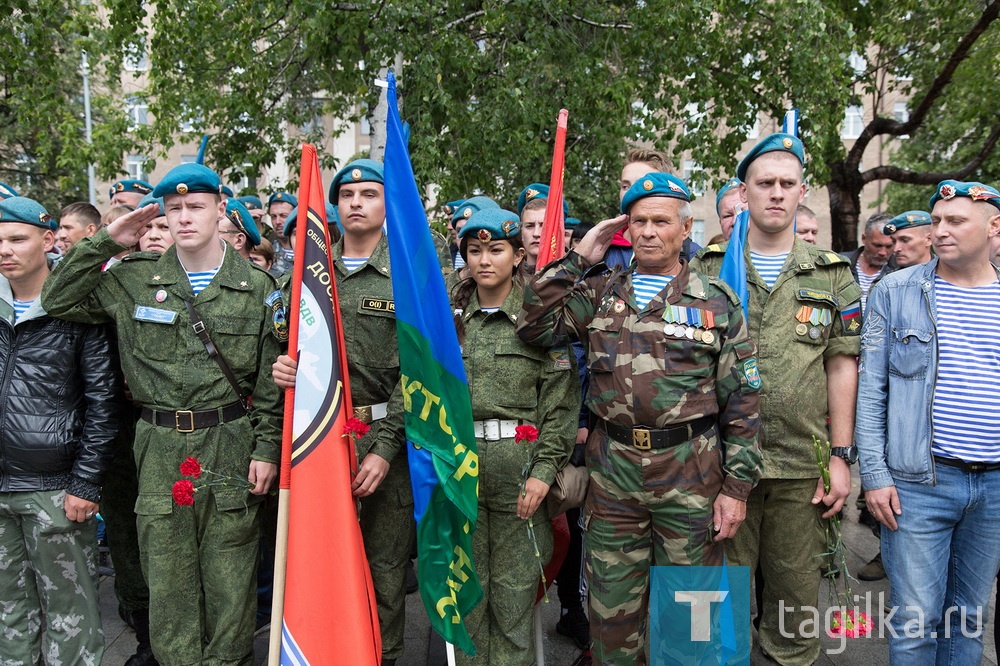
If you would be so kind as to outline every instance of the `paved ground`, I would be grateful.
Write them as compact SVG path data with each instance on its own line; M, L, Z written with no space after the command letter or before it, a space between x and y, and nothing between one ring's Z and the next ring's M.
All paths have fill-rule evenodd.
M406 651L398 666L439 666L446 663L443 641L429 628L427 617L417 594L407 597ZM841 646L837 641L824 637L822 641L824 651L817 663L822 666L880 666L889 664L886 638L870 637L848 640ZM108 647L103 662L104 666L121 666L135 649L135 635L118 619L112 579L106 578L101 584L103 618ZM866 526L858 524L854 502L858 489L857 471L855 468L854 491L845 513L844 528L849 570L855 572L875 555L879 544ZM550 594L551 603L542 606L545 663L550 666L570 666L581 653L569 639L556 633L554 628L559 616L558 600L553 590ZM871 613L877 624L882 611L878 601L880 592L888 598L888 584L885 580L872 583L860 582L854 585L855 593L863 596L870 593L872 601ZM991 623L986 627L984 665L997 666L997 655L993 644ZM267 637L263 636L256 641L256 665L266 664ZM752 664L764 666L773 663L757 650L752 656ZM820 602L825 608L827 595L822 589ZM991 602L990 615L992 619L996 600Z

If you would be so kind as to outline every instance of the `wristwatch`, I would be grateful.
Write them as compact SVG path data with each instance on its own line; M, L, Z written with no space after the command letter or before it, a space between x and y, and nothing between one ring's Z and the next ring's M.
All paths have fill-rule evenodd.
M858 461L858 449L856 445L852 445L845 447L832 447L830 450L830 455L838 457L844 460L850 465L852 465Z

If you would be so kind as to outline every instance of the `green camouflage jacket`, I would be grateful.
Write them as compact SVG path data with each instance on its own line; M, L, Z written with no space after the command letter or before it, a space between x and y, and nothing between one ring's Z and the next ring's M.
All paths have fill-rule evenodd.
M568 337L587 343L590 385L585 405L600 418L626 426L663 428L707 416L718 418L727 476L722 493L744 500L760 475L759 426L755 348L747 333L737 297L721 282L689 271L686 264L675 278L640 311L634 299L631 274L635 266L611 273L602 263L589 270L587 262L573 251L562 260L550 265L533 279L525 294L518 333L524 341L543 346L565 343ZM702 332L695 340L679 333L666 334L671 319L679 319L681 314L702 319Z
M749 308L750 335L757 343L761 382L762 446L765 478L816 478L819 472L813 449L812 437L827 441L828 398L824 360L836 355L858 356L860 349L861 316L842 318L860 303L861 292L851 275L849 263L836 253L815 247L796 238L793 247L773 288L769 290L750 260L748 248L745 257L750 299ZM692 269L718 276L727 244L705 247L692 262Z
M201 410L230 404L239 398L192 328L184 300L192 300L210 335L244 389L252 392L253 459L278 463L282 433L282 394L272 380L270 368L279 348L266 298L276 287L272 277L228 248L222 264L213 281L195 297L173 246L163 253L134 253L102 273L102 265L113 255L126 250L103 231L78 243L56 267L45 282L41 298L46 311L61 318L88 323L116 323L123 372L135 402L159 410Z
M474 419L519 419L538 428L538 438L534 445L531 476L551 485L556 473L567 464L575 444L580 396L579 380L573 356L565 345L544 349L524 344L516 334L517 319L523 296L523 290L516 284L497 313L488 314L481 309L475 292L462 315L466 331L462 352L469 385Z

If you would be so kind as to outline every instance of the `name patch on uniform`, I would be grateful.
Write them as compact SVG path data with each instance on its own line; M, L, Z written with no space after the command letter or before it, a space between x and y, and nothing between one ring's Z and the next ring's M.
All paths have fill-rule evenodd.
M177 312L173 311L149 307L148 306L136 305L136 309L133 318L139 321L164 324L173 324L176 320L177 316Z
M836 308L838 304L836 297L831 293L807 289L800 289L798 293L799 298L809 300L818 301L829 304L833 307Z
M379 299L367 297L363 297L361 301L361 309L383 312L395 313L394 301L385 299Z
M758 390L761 386L761 379L759 374L757 362L756 358L750 358L745 361L743 365L744 373L746 377L748 386L754 390Z

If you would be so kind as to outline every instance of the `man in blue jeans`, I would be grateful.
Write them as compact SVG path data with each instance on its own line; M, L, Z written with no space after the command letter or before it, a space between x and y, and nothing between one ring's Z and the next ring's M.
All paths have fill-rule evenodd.
M996 529L1000 506L1000 412L995 408L1000 390L1000 285L997 268L990 264L990 241L1000 233L1000 192L983 184L943 181L931 199L932 241L938 257L926 263L887 275L872 289L864 322L855 436L861 458L861 478L870 511L885 528L881 532L883 559L891 586L890 655L892 664L979 664L983 652L982 631L993 582L1000 567L1000 530Z

